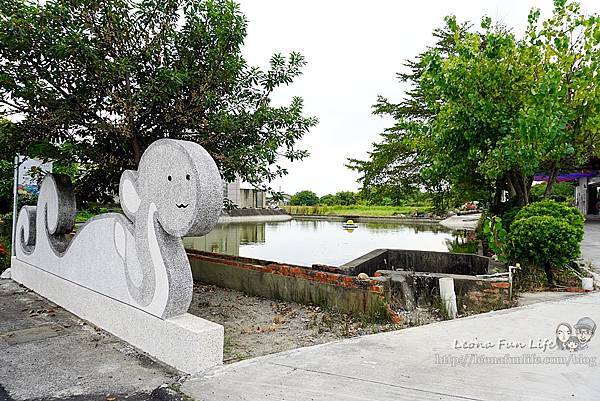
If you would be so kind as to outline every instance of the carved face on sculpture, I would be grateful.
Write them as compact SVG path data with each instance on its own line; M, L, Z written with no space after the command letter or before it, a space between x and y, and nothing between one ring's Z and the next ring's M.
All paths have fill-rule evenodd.
M121 179L120 192L122 206L126 214L132 221L147 218L147 214L154 206L158 221L166 232L177 237L188 235L203 235L210 231L216 223L222 207L222 181L214 161L200 145L191 142L163 139L152 144L143 154L137 172L125 171Z
M197 173L192 161L183 149L178 147L168 147L166 151L161 149L161 157L166 158L161 162L154 162L148 166L143 166L142 177L152 178L153 186L147 186L145 196L156 205L160 223L167 232L185 232L192 225L194 216L197 212L196 207L199 189Z

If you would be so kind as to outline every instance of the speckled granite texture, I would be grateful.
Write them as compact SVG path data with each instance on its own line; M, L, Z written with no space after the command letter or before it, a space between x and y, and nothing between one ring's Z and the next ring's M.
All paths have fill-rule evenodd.
M96 216L81 227L70 242L66 235L71 232L75 221L76 205L72 186L67 175L49 174L42 183L37 207L24 207L19 214L17 229L16 259L26 263L27 269L36 268L57 277L64 285L64 291L57 290L60 285L56 283L52 292L53 297L69 297L69 290L76 285L163 320L185 315L192 299L192 277L189 262L180 237L188 235L201 236L207 234L217 223L223 204L222 180L214 160L199 144L185 141L162 139L150 145L143 154L137 171L126 170L122 175L119 188L120 201L125 215L110 213ZM45 277L28 273L28 286L35 290L38 285L30 277ZM25 264L17 264L13 269L13 276L19 282L19 270ZM79 300L85 305L74 309L85 312L86 300ZM67 300L51 299L61 305ZM93 316L85 317L94 322Z

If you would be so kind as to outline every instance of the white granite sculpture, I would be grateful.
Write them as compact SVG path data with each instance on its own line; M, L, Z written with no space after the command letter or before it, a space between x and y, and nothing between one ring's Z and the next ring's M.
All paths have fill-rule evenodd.
M69 177L50 173L42 183L37 207L26 206L21 209L17 224L17 243L12 272L14 279L148 352L185 371L197 371L222 360L222 327L187 314L192 296L192 275L181 237L206 235L216 225L222 206L222 180L214 161L200 145L185 141L162 139L151 144L143 154L137 171L126 170L121 177L119 192L121 205L125 214L109 213L94 217L83 225L72 239L67 239L75 224L76 203ZM149 340L150 336L179 334L172 331L183 321L184 329L180 334L193 337L187 330L200 331L197 343L210 342L208 354L190 363L186 355L170 355L187 351L174 344L175 339ZM115 309L125 310L125 317L107 315L105 311L98 311L97 299L113 313L119 313ZM145 333L152 324L163 333ZM73 302L74 293L89 297ZM137 318L142 333L131 327ZM210 331L213 338L204 338Z

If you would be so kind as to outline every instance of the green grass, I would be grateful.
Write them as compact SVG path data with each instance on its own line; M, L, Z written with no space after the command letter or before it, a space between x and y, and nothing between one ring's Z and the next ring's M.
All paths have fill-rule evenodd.
M432 207L428 205L410 206L377 206L355 205L344 206L339 205L335 206L284 206L286 212L292 215L339 216L374 216L389 217L401 215L410 215L414 213L424 213L431 212Z
M122 213L122 209L114 207L109 208L105 207L96 207L88 210L81 210L77 212L76 217L76 223L83 223L87 221L93 217L99 214L110 213L114 212L115 213Z

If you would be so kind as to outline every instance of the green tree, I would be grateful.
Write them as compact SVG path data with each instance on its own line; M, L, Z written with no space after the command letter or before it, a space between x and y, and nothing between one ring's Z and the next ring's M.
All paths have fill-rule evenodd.
M336 193L337 202L339 202L337 204L346 206L356 204L356 194L350 191L342 191Z
M339 204L336 195L331 194L327 194L320 198L319 203L323 205L331 206Z
M290 199L289 204L293 206L313 206L319 204L319 198L314 192L307 190L303 190L293 195Z
M316 119L304 116L302 98L294 97L288 105L276 106L271 104L271 94L279 87L290 84L300 74L305 62L301 54L273 55L267 71L247 64L240 49L247 34L247 22L236 3L229 0L166 0L96 0L35 2L28 0L8 0L0 2L0 111L4 116L19 114L18 128L21 133L20 152L35 144L44 148L45 158L81 164L80 192L91 198L99 198L115 191L121 170L135 168L145 148L156 139L164 137L194 141L204 146L215 159L226 179L231 180L238 174L246 181L259 186L287 173L276 161L283 159L294 161L306 157L307 151L297 148L297 141L316 123Z
M549 198L561 202L567 202L573 204L575 201L575 188L572 182L561 182L553 185L552 193L550 195L547 190L548 186L546 183L539 184L532 186L530 193L530 198L532 202L539 201L545 198Z
M14 161L17 154L16 146L17 134L14 129L14 124L5 119L0 119L0 214L3 214L12 211L13 187L14 175Z
M597 78L600 73L600 19L597 15L583 16L577 3L556 0L553 16L545 21L539 21L539 10L531 10L526 36L517 39L506 27L494 25L488 17L483 19L479 31L466 24L458 24L455 17L447 17L444 29L434 31L439 43L408 64L412 71L399 78L413 86L404 101L394 104L381 97L375 107L375 113L393 116L397 123L383 134L382 142L375 144L368 161L350 160L349 166L360 171L363 185L424 186L438 193L453 192L476 193L483 190L489 202L497 208L503 190L508 190L516 205L528 204L533 175L545 169L552 175L546 196L551 194L555 176L561 168L572 168L600 151L598 147L600 127L600 91Z
M424 188L434 194L434 202L437 209L445 209L450 189L448 178L445 174L434 175L426 170L438 149L431 149L426 138L427 123L431 119L433 112L425 100L425 89L420 84L421 76L427 66L426 56L433 50L445 57L452 53L455 47L456 35L447 26L433 30L433 35L436 40L435 45L428 51L419 55L415 60L409 60L405 62L406 71L396 74L402 85L410 88L405 99L397 104L380 95L373 107L373 114L393 118L396 122L381 134L382 142L374 143L367 160L348 159L347 167L360 173L359 181L362 185L361 193L374 204L383 203L385 198L391 198L394 205L400 205L407 195ZM469 24L464 24L460 27L461 35L469 29Z

